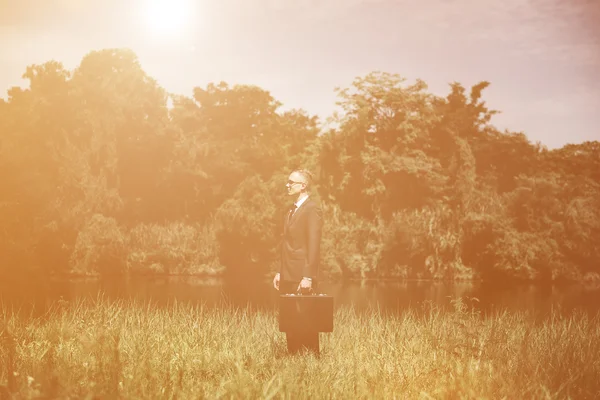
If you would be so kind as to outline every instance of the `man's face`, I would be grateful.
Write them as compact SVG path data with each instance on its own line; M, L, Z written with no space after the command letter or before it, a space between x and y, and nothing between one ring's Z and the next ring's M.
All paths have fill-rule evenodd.
M305 188L306 184L304 177L300 173L294 172L289 175L287 184L286 185L289 195L297 195Z

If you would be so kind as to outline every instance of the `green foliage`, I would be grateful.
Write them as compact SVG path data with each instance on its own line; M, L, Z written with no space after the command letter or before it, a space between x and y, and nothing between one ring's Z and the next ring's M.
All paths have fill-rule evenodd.
M389 223L382 263L384 267L382 275L393 277L420 279L469 279L473 277L472 269L464 266L460 257L461 239L460 230L455 229L453 210L446 206L439 206L395 213Z
M77 274L108 275L121 274L125 266L125 252L126 238L115 219L94 213L78 233L71 259L72 271Z
M423 206L437 196L445 179L438 161L427 156L424 145L428 139L430 129L437 119L433 105L433 96L424 92L426 85L421 81L406 87L401 84L405 81L395 74L373 73L355 80L353 91L347 89L339 90L340 104L346 113L336 121L340 125L339 129L326 133L323 138L323 150L321 156L321 170L326 179L323 189L325 195L345 208L369 218L381 213L385 216L398 209Z
M228 273L236 277L245 276L259 276L267 271L270 262L274 257L279 238L278 232L283 220L283 213L277 212L282 209L281 204L277 204L276 191L273 187L277 183L273 181L264 182L259 176L255 175L248 178L239 185L233 197L225 202L217 211L215 217L215 228L221 249L220 260L228 269Z
M0 101L0 262L0 272L6 276L74 272L86 274L125 273L205 274L228 273L235 277L261 276L276 269L283 214L290 201L284 187L287 176L294 168L309 168L315 175L313 195L324 206L323 265L325 275L344 278L523 279L555 280L592 279L600 275L600 142L573 143L552 151L530 143L523 132L500 132L490 123L497 112L487 107L482 95L490 82L481 82L468 89L453 81L445 98L431 94L421 79L411 84L396 74L375 72L356 78L348 88L337 89L342 114L331 117L332 128L321 132L318 119L302 110L279 111L281 104L269 92L252 85L213 83L192 89L191 97L170 95L143 71L135 54L127 49L107 49L88 53L71 72L55 61L27 67L23 76L29 87L9 89L7 99Z
M345 279L356 278L372 278L378 276L378 268L382 250L384 230L381 222L367 220L352 212L341 210L337 204L324 204L323 209L323 238L321 248L321 269L323 276L332 278L341 277Z
M152 224L140 224L131 229L128 236L126 261L128 271L134 274L158 274L181 275L193 275L197 274L214 275L222 272L223 268L219 263L216 256L219 252L219 245L213 227L197 224L190 225L179 222L174 222L166 225Z

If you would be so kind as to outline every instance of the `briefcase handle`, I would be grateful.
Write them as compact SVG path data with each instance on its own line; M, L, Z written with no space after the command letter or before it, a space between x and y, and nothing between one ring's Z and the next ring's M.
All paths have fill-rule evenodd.
M302 295L321 296L327 296L326 294L322 293L318 293L314 291L312 287L310 289L309 287L308 293L301 293L303 292L299 289L297 290L296 295Z
M296 293L298 295L308 294L310 295L314 295L315 293L312 288L313 287L308 288L308 293L303 293L301 288L299 286Z

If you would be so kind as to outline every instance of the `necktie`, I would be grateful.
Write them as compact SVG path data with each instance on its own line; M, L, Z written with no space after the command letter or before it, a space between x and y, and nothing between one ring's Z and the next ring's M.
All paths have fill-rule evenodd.
M295 203L290 207L290 211L288 217L288 222L290 221L297 207Z

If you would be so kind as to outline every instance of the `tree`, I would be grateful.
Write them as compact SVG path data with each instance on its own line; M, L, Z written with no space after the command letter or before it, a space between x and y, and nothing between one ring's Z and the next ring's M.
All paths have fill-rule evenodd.
M322 180L327 182L323 189L324 195L339 203L343 209L368 218L378 215L388 216L396 210L421 207L437 197L446 179L438 161L427 154L430 129L437 119L433 105L434 97L425 93L426 85L421 81L405 87L404 80L397 75L382 73L372 73L363 78L357 78L353 84L354 92L348 89L338 90L338 94L341 99L339 103L346 113L337 120L339 128L326 133L323 137L321 164Z
M174 149L174 157L165 179L165 185L173 196L171 201L178 204L190 218L203 220L207 218L232 196L245 179L257 175L264 181L270 180L274 175L286 172L295 162L299 162L304 149L314 141L318 132L316 118L307 116L302 110L294 110L281 114L276 111L280 104L268 92L253 86L238 85L231 87L223 82L217 85L209 84L206 89L194 88L194 98L179 97L175 99L172 112L173 126L178 135Z

